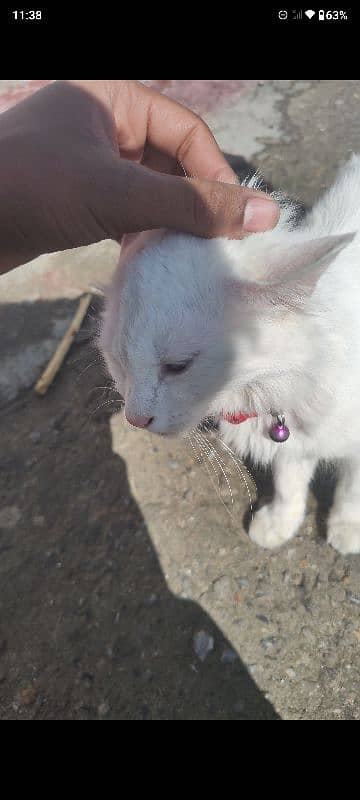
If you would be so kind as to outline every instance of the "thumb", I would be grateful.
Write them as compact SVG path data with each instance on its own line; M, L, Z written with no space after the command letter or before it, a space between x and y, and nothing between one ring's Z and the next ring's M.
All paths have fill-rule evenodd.
M156 172L135 163L117 159L115 170L112 164L111 175L100 193L102 202L101 217L108 237L119 239L124 233L130 233L157 228L166 228L205 237L226 236L233 238L240 238L248 233L272 229L278 223L280 211L276 202L263 193L232 184L179 177Z

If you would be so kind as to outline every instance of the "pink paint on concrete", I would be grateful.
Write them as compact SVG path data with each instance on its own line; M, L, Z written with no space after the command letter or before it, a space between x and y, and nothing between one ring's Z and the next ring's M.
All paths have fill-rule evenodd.
M242 94L261 82L253 80L162 80L142 81L142 82L157 89L168 96L184 104L199 114L207 113L215 109L224 104L229 104L237 99L241 93Z
M197 113L202 114L207 113L225 104L229 104L236 101L239 96L260 82L252 80L148 80L142 82L157 89L168 96L184 104ZM0 113L11 107L53 81L45 80L12 81L0 80Z
M12 81L0 80L0 113L6 110L32 94L36 91L54 81L44 80Z

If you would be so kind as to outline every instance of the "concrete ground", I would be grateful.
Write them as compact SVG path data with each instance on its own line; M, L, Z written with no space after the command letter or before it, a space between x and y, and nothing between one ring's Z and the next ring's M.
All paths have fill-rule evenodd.
M85 333L46 399L35 398L31 387L74 311L75 298L90 284L110 275L119 251L111 242L45 258L0 279L1 430L0 479L0 719L360 719L360 556L341 557L325 543L326 518L335 479L331 472L314 483L304 527L296 538L277 553L262 552L246 536L249 498L271 494L271 477L259 473L253 481L240 475L211 434L208 438L216 452L207 463L208 443L195 453L183 440L167 442L127 427L111 401L111 393L94 388L106 384L98 364L84 371L94 359ZM228 157L242 156L263 172L267 180L310 204L332 180L336 170L352 150L360 150L359 96L360 81L272 81L235 82L222 94L221 82L209 82L209 101L193 87L162 82L164 90L197 102ZM235 500L231 505L227 482L218 475L223 465Z

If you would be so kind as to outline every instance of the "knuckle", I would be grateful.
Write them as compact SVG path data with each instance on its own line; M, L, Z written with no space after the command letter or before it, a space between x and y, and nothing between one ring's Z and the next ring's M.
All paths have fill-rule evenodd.
M214 138L208 126L199 116L194 113L193 116L193 121L178 149L176 155L177 159L180 163L186 160L196 141L207 139L212 139Z

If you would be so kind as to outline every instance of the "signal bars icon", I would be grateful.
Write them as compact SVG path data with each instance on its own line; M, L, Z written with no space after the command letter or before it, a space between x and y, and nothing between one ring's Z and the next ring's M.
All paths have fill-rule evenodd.
M292 20L302 20L303 16L303 10L292 10ZM280 10L277 15L280 20L287 20L290 12L286 10ZM310 21L316 14L316 11L309 9L304 12ZM324 12L320 10L319 15L319 19L324 19ZM346 16L344 12L340 12L341 16L346 19Z

